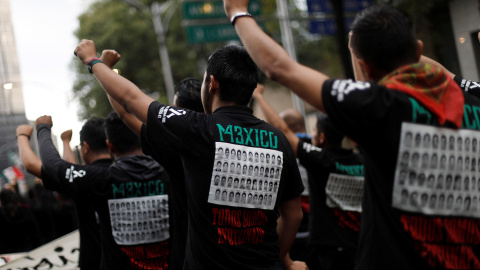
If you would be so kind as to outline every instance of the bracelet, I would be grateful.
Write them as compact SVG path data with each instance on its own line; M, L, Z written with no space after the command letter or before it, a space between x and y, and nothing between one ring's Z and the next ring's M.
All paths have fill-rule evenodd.
M88 59L85 64L86 65L88 66L91 61L96 60L101 60L99 58L95 57Z
M16 135L17 140L18 138L18 136L26 136L29 140L30 138L30 136L24 133L20 133Z
M98 63L103 63L103 61L102 61L98 59L99 60L93 60L89 62L87 66L87 70L91 73L92 73L92 69L93 65L97 64Z
M241 17L249 17L253 18L253 17L250 13L246 12L238 12L236 13L232 16L230 20L232 25L234 25L236 20Z

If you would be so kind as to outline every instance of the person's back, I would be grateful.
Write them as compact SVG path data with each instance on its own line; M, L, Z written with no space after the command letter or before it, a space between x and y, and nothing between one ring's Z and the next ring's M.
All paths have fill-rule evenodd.
M80 244L79 267L89 269L99 269L101 261L101 243L100 228L94 206L90 198L80 195L75 194L72 198L75 204L76 217L75 221L78 225L80 236ZM106 138L104 130L104 118L92 117L85 122L80 131L80 146L79 151L82 158L87 165L94 166L105 169L111 165L112 161L106 143ZM62 224L68 228L71 227L72 219L71 215L73 207L66 204L58 207L56 217L56 225ZM41 173L44 185L47 189L62 192L68 192L60 182L56 180L46 173L42 167ZM64 228L60 235L57 234L58 237L68 232ZM59 194L60 200L61 203L64 195Z
M415 164L406 157L418 155L428 160L434 156L472 157L470 152L458 147L456 138L451 149L432 144L428 137L438 140L442 136L473 140L478 136L477 132L454 128L478 129L468 124L473 115L467 109L480 105L480 100L461 92L450 77L437 68L427 65L415 64L420 46L414 37L411 22L393 8L379 7L366 10L358 16L352 27L351 46L356 56L366 62L374 70L370 76L377 81L368 83L336 80L325 81L322 93L325 109L337 126L363 148L367 163L362 221L357 260L357 269L452 269L466 269L479 268L480 252L476 250L476 244L468 238L470 230L458 229L461 224L476 223L479 216L466 207L455 207L444 201L450 196L455 199L475 196L475 192L469 188L460 192L439 183L427 183L427 179L441 180L449 177L476 178L480 176L477 172L457 168L451 169L429 164ZM421 138L417 143L410 141L408 134ZM368 42L382 44L382 52Z
M312 254L307 262L308 266L313 269L319 268L324 269L354 269L360 226L360 219L362 208L364 177L364 162L363 157L357 154L351 149L345 149L341 147L344 135L336 130L325 114L318 113L316 128L312 138L312 143L299 141L296 152L301 164L305 166L309 175L310 199L309 248Z
M73 194L81 194L93 203L100 219L102 243L102 256L101 269L167 269L169 262L169 232L168 177L163 168L150 157L141 154L139 138L126 127L116 114L112 114L106 121L105 127L110 151L116 159L109 168L103 168L92 166L75 165L62 161L57 157L43 158L49 155L42 155L42 161L48 174L55 177L67 191ZM37 119L37 126L41 154L48 151L53 145L49 136L49 129L44 120Z
M187 185L189 219L188 236L185 264L185 269L273 269L279 265L280 250L277 229L278 211L286 201L296 198L303 190L292 150L282 133L252 115L252 110L243 105L220 106L212 112L212 96L203 97L204 107L208 115L169 107L155 102L150 105L147 126L150 143L156 147L155 151L160 151L163 144L174 145L183 160ZM220 49L212 55L202 91L206 91L206 84L211 82L211 69L215 70L214 78L222 82L222 92L225 96L223 100L229 100L233 94L235 100L242 99L235 104L247 104L256 85L256 80L246 87L244 82L230 81L217 71L225 68L219 55L243 59L242 68L256 77L256 68L252 63L245 64L246 53L237 47L231 46ZM228 164L226 169L217 172L213 166L219 162ZM256 166L261 167L265 173L254 175L253 170ZM230 153L234 150L235 155L220 154L220 148ZM214 179L223 177L231 180L219 182ZM257 185L251 185L255 180L262 183L262 189ZM240 199L253 196L253 200ZM275 176L274 170L279 170L279 174ZM247 185L238 185L243 180ZM224 196L220 198L221 193L229 194ZM255 160L254 156L262 157ZM283 215L288 215L281 210Z

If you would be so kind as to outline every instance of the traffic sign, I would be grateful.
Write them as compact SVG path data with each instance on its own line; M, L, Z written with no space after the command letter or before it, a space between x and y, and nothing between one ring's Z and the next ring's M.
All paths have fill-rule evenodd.
M307 8L309 13L315 13L319 12L328 13L333 13L334 11L331 0L307 0ZM371 5L371 0L343 0L343 6L344 12L350 12L355 13L360 11ZM333 0L336 1L340 0Z
M187 38L190 43L196 43L217 42L235 40L239 40L239 38L234 27L229 23L223 24L198 25L190 25L186 26ZM260 22L259 24L261 28L264 28L264 24Z
M184 19L188 20L207 19L213 19L226 18L224 8L223 1L185 1L182 3L182 7ZM255 16L260 15L261 11L260 4L259 0L250 0L248 8L249 13Z
M314 21L310 21L309 25L310 27L310 31L312 34L329 35L335 35L337 30L337 28L336 23L334 19L326 19L328 20ZM350 29L350 27L354 20L354 18L345 18L345 30L347 33Z

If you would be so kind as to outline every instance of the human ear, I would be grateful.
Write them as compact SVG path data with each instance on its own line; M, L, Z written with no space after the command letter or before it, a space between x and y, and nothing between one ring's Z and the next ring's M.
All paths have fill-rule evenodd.
M417 57L417 62L419 61L423 51L424 45L423 41L419 40L417 40L417 52L416 59Z

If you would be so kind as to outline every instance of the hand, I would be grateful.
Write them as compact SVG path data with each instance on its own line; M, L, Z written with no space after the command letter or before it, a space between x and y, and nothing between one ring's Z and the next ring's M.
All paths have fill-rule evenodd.
M264 86L261 84L257 84L257 86L252 95L254 99L262 98L263 96L264 90Z
M97 56L97 55L94 42L91 40L82 39L80 43L76 48L74 52L75 55L85 64L89 59L98 57Z
M299 261L292 261L289 265L285 265L285 269L290 270L308 270L308 267L305 262Z
M36 124L37 126L41 124L46 124L50 126L51 128L53 125L53 124L51 116L43 115L45 116L42 116L36 119Z
M113 50L103 50L100 59L106 65L110 68L114 68L112 67L119 61L121 57L119 53L117 51Z
M19 134L24 134L28 136L28 138L30 138L33 132L34 128L32 126L28 125L19 125L16 130L16 135L18 138Z
M67 142L69 143L71 141L72 137L72 130L70 129L65 131L61 134L61 139L63 142Z
M229 18L234 14L238 12L247 12L248 10L248 0L224 0L224 7L226 14L228 17Z

